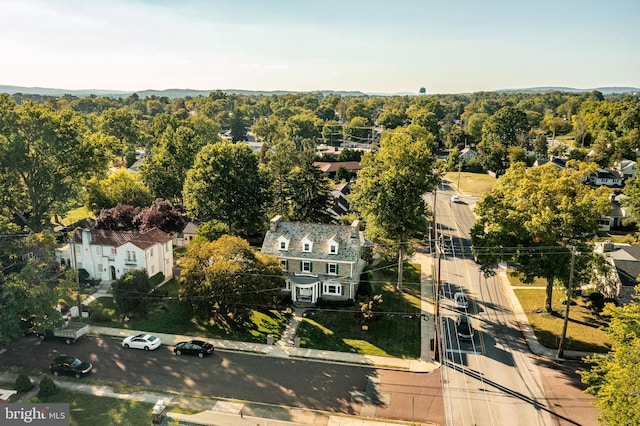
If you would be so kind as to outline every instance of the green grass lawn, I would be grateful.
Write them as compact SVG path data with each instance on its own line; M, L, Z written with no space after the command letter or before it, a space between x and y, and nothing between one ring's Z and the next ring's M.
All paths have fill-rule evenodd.
M87 425L100 426L108 426L112 425L127 426L134 426L150 424L151 416L153 405L149 403L104 397L98 397L91 395L80 393L69 392L64 390L58 390L54 395L47 397L37 397L37 401L29 401L32 402L55 403L70 403L70 420L69 424L72 426L83 426Z
M496 183L497 179L487 174L479 173L461 172L459 175L458 172L446 172L443 178L451 183L452 187L466 194L474 196L479 196L491 190ZM458 182L460 183L460 187L458 189Z
M554 289L552 307L555 313L551 314L544 311L545 297L545 289L530 288L532 289L515 289L514 291L517 296L530 324L534 331L539 342L548 348L557 349L564 320L565 305L560 302L566 297L566 292L559 289ZM604 329L608 324L607 319L593 314L582 297L575 298L577 305L571 306L567 331L567 343L564 349L571 350L593 352L607 352L610 348L611 342L607 337Z
M198 321L193 317L190 305L177 299L178 284L174 281L162 287L173 298L167 303L168 311L158 310L147 318L134 318L126 323L123 322L112 297L99 298L91 304L92 309L99 309L104 313L103 320L92 322L93 325L145 331L214 338L264 343L268 334L272 334L277 338L281 335L288 322L287 316L283 313L276 310L261 311L253 310L251 321L242 327L229 329L212 321L208 322Z
M371 294L380 294L384 297L382 305L384 312L379 318L369 322L366 331L362 326L362 315L359 310L359 304L352 308L330 309L316 309L308 311L298 330L298 335L301 339L301 346L308 348L414 359L420 357L420 272L419 265L409 264L404 268L404 292L396 291L397 269L393 267L369 272L369 281L372 290Z
M91 218L95 219L95 215L85 206L81 206L71 210L67 213L65 217L61 219L62 225L69 225L79 220L86 218Z

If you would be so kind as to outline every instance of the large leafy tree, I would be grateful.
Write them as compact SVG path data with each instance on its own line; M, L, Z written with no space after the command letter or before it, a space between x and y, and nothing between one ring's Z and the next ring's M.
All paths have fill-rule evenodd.
M266 218L266 210L269 200L269 176L259 167L256 155L247 144L234 144L228 141L222 141L217 143L208 145L199 152L192 168L188 171L183 192L184 204L189 216L205 222L216 219L226 224L230 234L239 233L251 235L261 230Z
M522 135L529 131L529 124L525 113L518 109L513 107L506 106L501 108L484 122L482 129L482 139L478 146L478 151L486 168L497 172L501 174L504 168L506 161L507 148L511 146L518 145Z
M609 210L608 192L603 188L593 189L583 183L587 173L595 171L595 166L569 160L566 169L560 170L551 165L527 168L524 163L517 163L510 167L505 174L499 178L495 186L477 202L475 212L478 218L471 232L474 252L488 274L496 261L508 261L520 263L517 271L525 281L532 281L536 276L547 280L546 310L550 313L554 280L559 278L566 283L569 271L569 246L575 247L583 254L578 257L576 271L582 271L590 251L587 247L588 240L597 230L597 219Z
M112 283L112 287L114 300L118 308L121 313L128 316L132 314L139 314L144 317L147 313L149 309L152 296L149 291L154 287L153 279L152 281L145 270L135 270L126 274L121 278Z
M431 153L432 137L415 138L403 131L391 131L384 134L378 151L365 154L361 162L362 168L352 191L352 207L365 219L367 235L375 239L383 239L395 242L399 252L399 275L398 288L402 287L401 266L403 262L403 254L408 239L423 222L424 208L423 194L432 191L441 179L435 168L435 157Z
M98 121L100 131L115 138L119 143L115 147L115 154L122 157L127 167L131 165L136 161L135 150L140 143L141 137L141 132L140 125L134 115L127 108L112 108L103 112Z
M82 119L70 110L55 112L35 103L27 102L18 108L4 95L0 95L0 184L4 189L0 199L0 203L20 219L20 222L33 231L38 232L49 226L51 216L66 213L71 203L77 200L85 179L106 169L107 156L105 147L100 146L102 138L94 138L87 132Z
M105 179L91 178L87 183L86 188L87 198L86 203L89 209L97 214L103 209L109 209L121 204L142 207L150 206L152 199L150 191L142 181L139 174L130 172L124 168L120 168L107 176Z
M578 371L582 377L582 382L589 386L585 391L592 394L596 397L595 404L600 411L600 419L604 424L615 425L640 425L640 304L637 297L630 304L620 307L606 306L604 313L612 316L607 333L613 343L610 353L606 355L596 355L586 358L587 363L592 364L589 371ZM640 287L636 287L636 292L640 292Z
M187 252L180 263L183 269L180 276L179 298L190 303L196 316L203 320L215 319L231 325L241 325L250 318L252 309L270 309L276 306L279 299L278 295L284 283L278 259L253 250L246 241L238 237L226 235L213 242L206 242L199 240L188 246Z

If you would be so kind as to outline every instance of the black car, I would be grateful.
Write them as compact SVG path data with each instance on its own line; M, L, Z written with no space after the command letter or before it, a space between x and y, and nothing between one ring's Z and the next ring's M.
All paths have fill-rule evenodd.
M459 315L456 321L456 329L458 337L462 340L470 340L473 338L474 332L471 322L470 318L466 315Z
M213 353L214 349L213 345L207 342L202 341L198 340L194 340L187 342L181 342L176 344L173 349L175 354L178 355L186 354L199 356L201 358L205 356Z
M92 363L84 362L75 357L69 356L60 356L51 361L49 368L53 375L57 376L62 374L75 376L77 378L87 374L92 370Z

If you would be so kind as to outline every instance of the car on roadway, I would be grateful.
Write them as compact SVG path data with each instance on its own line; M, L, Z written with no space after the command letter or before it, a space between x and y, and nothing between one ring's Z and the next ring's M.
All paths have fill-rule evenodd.
M467 297L465 293L463 292L456 292L454 295L454 303L456 308L461 309L468 309L469 305L469 302Z
M122 347L127 348L141 349L146 351L153 350L157 349L161 344L161 340L155 336L148 334L137 334L139 335L130 336L126 338L122 341Z
M91 372L93 367L91 363L85 362L73 356L57 356L50 364L49 369L54 376L65 375L71 375L77 378L79 378Z
M466 315L462 314L457 317L456 322L456 331L459 339L464 340L472 340L474 333L470 318Z
M450 197L450 201L455 203L459 203L460 201L460 199L458 195L453 195Z
M213 353L214 349L213 345L207 342L199 340L192 340L187 342L180 342L175 345L174 346L173 350L176 355L180 355L184 354L191 355L196 355L202 359L205 355L209 355Z

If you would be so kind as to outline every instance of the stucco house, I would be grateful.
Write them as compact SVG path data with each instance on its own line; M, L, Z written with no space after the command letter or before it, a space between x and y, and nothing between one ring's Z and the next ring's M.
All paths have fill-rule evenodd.
M200 225L200 223L196 221L188 221L183 229L181 233L176 233L173 239L173 245L176 247L186 247L197 235L197 231Z
M355 299L360 277L365 265L362 255L362 250L365 243L364 233L359 229L359 222L355 221L350 225L321 224L283 221L282 216L275 216L270 223L270 228L264 239L261 252L278 258L285 273L286 287L284 291L290 292L293 303L305 303L314 304L321 300L351 300Z
M150 277L162 272L166 281L173 277L173 253L172 236L156 228L142 233L126 231L116 231L93 229L87 229L77 230L73 235L70 242L58 250L56 254L61 263L73 267L76 261L79 269L87 270L91 279L109 282L119 279L125 274L131 271L145 269Z

